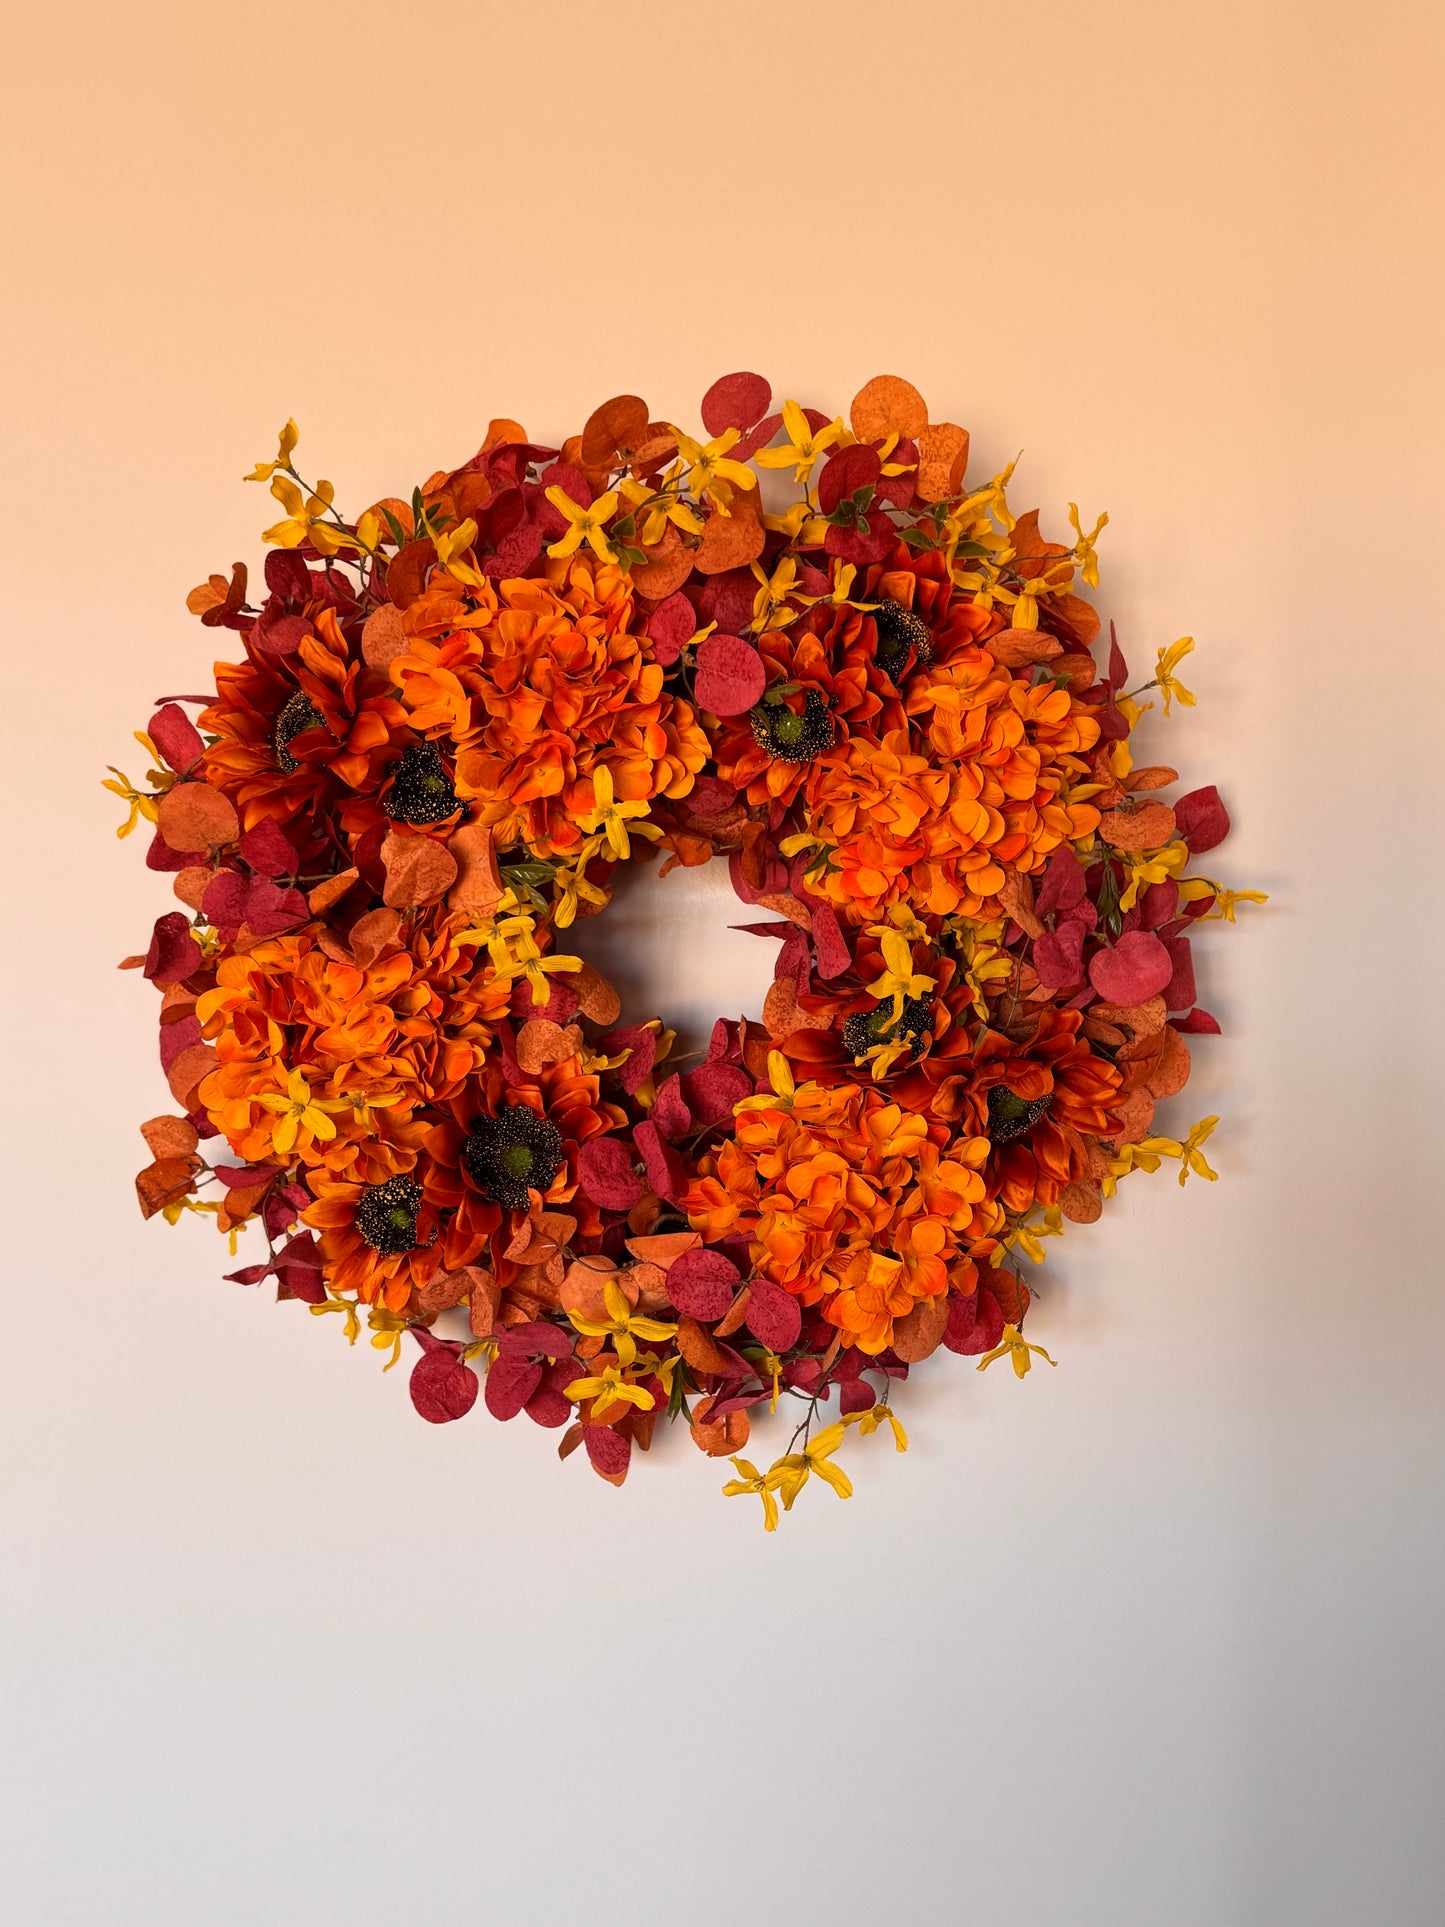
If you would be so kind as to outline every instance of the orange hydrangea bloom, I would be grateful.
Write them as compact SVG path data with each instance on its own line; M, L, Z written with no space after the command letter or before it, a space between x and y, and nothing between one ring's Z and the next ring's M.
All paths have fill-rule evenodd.
M442 914L419 920L403 942L400 935L364 966L332 953L309 930L269 940L219 962L215 987L199 998L196 1015L219 1060L200 1088L209 1115L238 1155L261 1164L270 1161L280 1114L265 1100L286 1090L288 1071L300 1069L319 1098L340 1107L330 1113L336 1134L326 1139L302 1129L296 1148L304 1164L335 1178L374 1183L413 1167L427 1126L410 1122L419 1108L449 1099L481 1063L507 1007L512 987L455 940L467 920Z
M822 1313L850 1344L873 1356L890 1346L895 1323L922 1301L936 1299L949 1290L950 1269L996 1227L981 1173L989 1149L985 1138L948 1140L950 1133L864 1087L804 1085L787 1095L739 1108L735 1136L702 1163L700 1176L683 1198L690 1222L710 1241L743 1231L758 1272Z
M465 621L456 621L457 584L444 575L403 613L411 647L391 663L392 678L416 728L456 743L458 795L478 801L477 819L492 827L500 847L522 839L539 856L566 855L583 841L576 819L596 807L591 776L598 764L610 769L616 799L625 803L686 796L710 751L691 704L663 691L664 672L633 625L633 591L626 571L581 554L549 567L548 580L519 579L477 589Z
M1098 724L1088 708L1062 688L1030 686L997 666L984 647L977 645L915 679L906 704L910 714L925 719L926 751L904 730L891 731L876 745L857 739L817 760L806 787L806 833L826 846L830 859L813 884L855 923L874 920L894 902L907 901L923 914L939 917L960 914L982 919L995 916L1007 866L1025 875L1039 870L1059 845L1087 838L1100 820L1093 804L1069 802L1067 792L1089 774L1084 753L1098 741Z

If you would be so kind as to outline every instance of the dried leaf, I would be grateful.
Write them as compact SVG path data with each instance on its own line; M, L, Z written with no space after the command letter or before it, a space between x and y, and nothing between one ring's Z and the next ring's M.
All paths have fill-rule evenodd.
M1002 667L1015 668L1028 664L1050 661L1063 655L1063 648L1057 639L1040 630L1010 628L986 638L982 646Z
M634 564L630 572L632 584L639 595L660 603L672 597L691 574L694 566L694 552L686 548L676 527L669 522L660 541L654 545L637 544L647 558L645 564ZM664 661L677 659L662 657Z
M755 490L734 492L727 516L716 510L707 518L697 549L692 554L692 564L701 575L713 575L748 565L761 555L766 537Z
M582 1045L582 1034L576 1026L563 1027L550 1019L534 1018L523 1024L516 1035L516 1057L521 1069L529 1075L537 1075L548 1066L575 1056Z
M595 1022L604 1026L614 1024L621 1008L619 995L611 984L585 959L580 970L569 974L569 986L577 996L580 1012Z
M646 402L634 395L621 395L604 402L589 416L582 433L580 451L583 466L600 470L611 466L616 456L641 446L648 435L650 413Z
M191 1157L196 1151L199 1139L196 1127L187 1117L161 1115L148 1121L140 1126L141 1133L154 1158L159 1160Z
M320 916L343 898L361 877L358 868L352 867L324 880L310 891L307 897L307 907L313 916Z
M861 443L879 442L891 433L914 440L920 440L929 428L927 405L918 390L904 378L881 374L867 382L854 398L850 408L850 421L854 434Z
M929 502L942 500L960 492L969 454L969 431L953 423L928 424L918 436L919 460L914 489L920 501Z
M920 1300L904 1318L894 1322L892 1347L899 1358L910 1364L920 1362L930 1356L943 1343L949 1320L951 1302L945 1293L934 1300Z
M407 652L410 646L401 611L394 603L386 603L374 610L367 618L362 628L361 645L363 658L370 667L385 671L396 657Z
M366 913L352 925L348 934L348 941L352 959L360 969L367 970L397 939L401 925L401 918L395 909L379 908Z
M1167 805L1157 802L1148 802L1138 805L1125 804L1101 814L1099 833L1112 848L1132 852L1161 848L1173 838L1175 827L1175 812Z
M231 799L205 782L179 782L161 798L157 813L157 828L166 844L177 853L202 853L216 850L235 841L239 833L239 820Z
M388 833L381 847L381 859L386 875L383 903L390 908L408 908L437 901L457 879L458 864L445 845L425 835L409 835L393 830Z
M679 1319L676 1340L677 1350L695 1373L728 1377L735 1371L735 1355L724 1349L692 1318L684 1315Z
M1075 1223L1086 1224L1094 1222L1102 1215L1102 1196L1098 1183L1081 1181L1071 1182L1061 1191L1058 1202L1065 1218Z
M750 1429L748 1412L738 1409L731 1410L718 1419L712 1418L711 1413L716 1400L710 1396L698 1401L691 1414L691 1435L695 1444L710 1457L727 1457L739 1453L747 1446Z

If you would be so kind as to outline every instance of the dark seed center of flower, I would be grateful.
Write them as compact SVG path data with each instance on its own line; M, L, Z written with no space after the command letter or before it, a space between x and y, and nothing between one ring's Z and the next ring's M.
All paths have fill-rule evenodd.
M273 728L272 745L278 767L285 773L294 773L300 766L299 760L290 753L289 745L294 738L306 730L321 725L323 721L321 714L304 692L297 690L279 713Z
M820 693L811 688L806 694L803 714L799 714L782 702L760 703L750 712L750 721L756 742L777 760L801 764L810 762L833 744L835 733L834 721Z
M885 600L874 612L877 641L876 659L879 667L896 682L907 666L911 652L918 666L927 666L933 659L931 632L921 617L891 600Z
M1006 1144L1022 1137L1049 1111L1052 1101L1052 1091L1035 1100L1026 1100L1003 1085L995 1085L988 1093L988 1134L994 1145Z
M861 1058L878 1045L895 1038L908 1041L916 1048L931 1029L934 999L930 996L905 998L902 1013L896 1024L891 1019L892 1004L881 1004L870 1012L857 1012L845 1020L842 1034L845 1047L856 1058Z
M480 1190L506 1209L527 1209L530 1189L546 1192L553 1181L562 1162L562 1141L556 1127L526 1106L511 1106L475 1123L461 1151L465 1168Z
M393 780L384 805L388 815L394 820L417 824L438 822L453 814L457 807L454 786L435 744L428 742L407 747L392 769Z
M422 1187L409 1177L399 1176L365 1190L358 1202L355 1221L358 1234L374 1249L386 1255L398 1255L416 1246L416 1219L423 1200Z

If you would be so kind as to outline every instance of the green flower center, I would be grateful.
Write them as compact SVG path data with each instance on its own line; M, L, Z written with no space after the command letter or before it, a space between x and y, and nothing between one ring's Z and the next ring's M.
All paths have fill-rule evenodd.
M462 1163L472 1180L483 1194L509 1210L527 1210L532 1189L546 1193L556 1176L563 1160L562 1138L554 1125L525 1105L513 1105L477 1120L462 1147Z
M417 1246L416 1222L423 1200L422 1187L413 1179L403 1175L371 1187L362 1193L357 1205L355 1220L357 1232L366 1243L383 1255L399 1255Z
M994 1146L1010 1143L1025 1136L1048 1111L1052 1103L1052 1091L1035 1100L1024 1099L1005 1086L997 1085L989 1090L987 1103L988 1135Z

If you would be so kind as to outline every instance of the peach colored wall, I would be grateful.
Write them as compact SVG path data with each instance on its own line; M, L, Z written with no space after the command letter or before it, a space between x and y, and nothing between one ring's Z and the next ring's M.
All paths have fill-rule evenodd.
M1442 882L1440 10L1422 0L1057 0L989 9L925 1L302 6L71 2L12 11L5 31L3 613L7 884L0 1406L1 1917L13 1924L717 1922L748 1917L990 1927L1421 1927L1440 1918ZM910 1455L872 1454L847 1508L819 1492L770 1540L683 1441L613 1493L528 1427L419 1424L397 1379L325 1321L218 1282L218 1240L135 1216L136 1121L161 1107L147 988L113 969L167 901L97 785L158 692L205 685L206 641L182 600L207 570L259 555L260 493L238 479L294 412L307 456L358 504L471 452L494 412L552 434L621 388L687 416L711 376L741 365L832 409L881 368L905 373L971 431L981 468L1025 450L1020 505L1108 507L1103 601L1138 654L1192 631L1197 710L1149 725L1148 750L1223 788L1238 825L1216 866L1274 902L1206 945L1204 1000L1225 1019L1180 1110L1219 1110L1218 1186L1135 1183L1104 1225L1066 1240L1032 1330L1063 1362L1023 1383L938 1363L907 1388ZM723 1003L734 985L702 943L658 983Z

